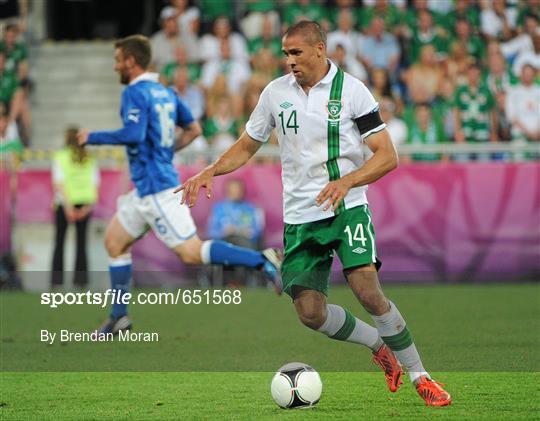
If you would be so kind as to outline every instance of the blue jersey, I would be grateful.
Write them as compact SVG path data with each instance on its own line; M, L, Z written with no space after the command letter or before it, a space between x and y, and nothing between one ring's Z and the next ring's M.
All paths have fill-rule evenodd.
M121 101L120 114L124 124L123 128L113 131L98 131L90 133L87 144L97 144L126 145L130 168L131 178L140 197L159 192L178 185L180 180L172 162L175 148L175 126L186 127L194 121L192 114L173 91L156 82L154 75L145 73L130 83L123 92Z

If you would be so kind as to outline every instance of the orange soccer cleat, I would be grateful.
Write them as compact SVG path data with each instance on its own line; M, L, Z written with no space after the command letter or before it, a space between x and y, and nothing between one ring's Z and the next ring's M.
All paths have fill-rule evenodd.
M424 376L421 376L415 383L416 389L418 393L425 401L426 405L431 406L443 406L450 405L451 401L451 397L449 393L445 391L442 387L444 384L435 381Z
M402 367L390 349L386 344L383 344L377 351L373 353L373 362L377 365L384 371L387 384L388 387L391 392L396 392L402 383L403 383L401 379L403 372Z

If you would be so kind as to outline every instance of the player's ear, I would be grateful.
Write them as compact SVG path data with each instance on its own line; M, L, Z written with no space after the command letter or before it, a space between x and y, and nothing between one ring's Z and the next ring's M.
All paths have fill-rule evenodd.
M126 57L126 62L129 69L133 68L136 64L136 63L135 59L133 55L130 55Z
M319 57L320 58L323 54L325 50L325 46L324 43L321 42L317 44L317 57Z

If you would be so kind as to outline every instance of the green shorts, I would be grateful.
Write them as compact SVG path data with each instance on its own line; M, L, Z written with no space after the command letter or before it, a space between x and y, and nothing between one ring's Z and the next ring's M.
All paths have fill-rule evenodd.
M301 224L285 224L284 233L284 260L281 267L284 291L292 297L292 287L296 285L315 290L327 295L331 268L335 251L341 260L344 270L375 263L378 270L380 263L376 254L374 229L371 214L366 204L343 211L339 215L313 222Z

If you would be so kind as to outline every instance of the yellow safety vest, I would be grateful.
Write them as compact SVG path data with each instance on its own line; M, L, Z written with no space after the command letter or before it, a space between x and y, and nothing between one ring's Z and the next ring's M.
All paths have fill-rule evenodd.
M59 166L63 174L63 182L64 192L69 203L73 205L88 205L93 204L97 201L98 193L98 187L95 181L95 173L97 170L97 164L94 158L88 157L81 163L72 160L72 152L67 148L57 151L54 155L54 159Z

